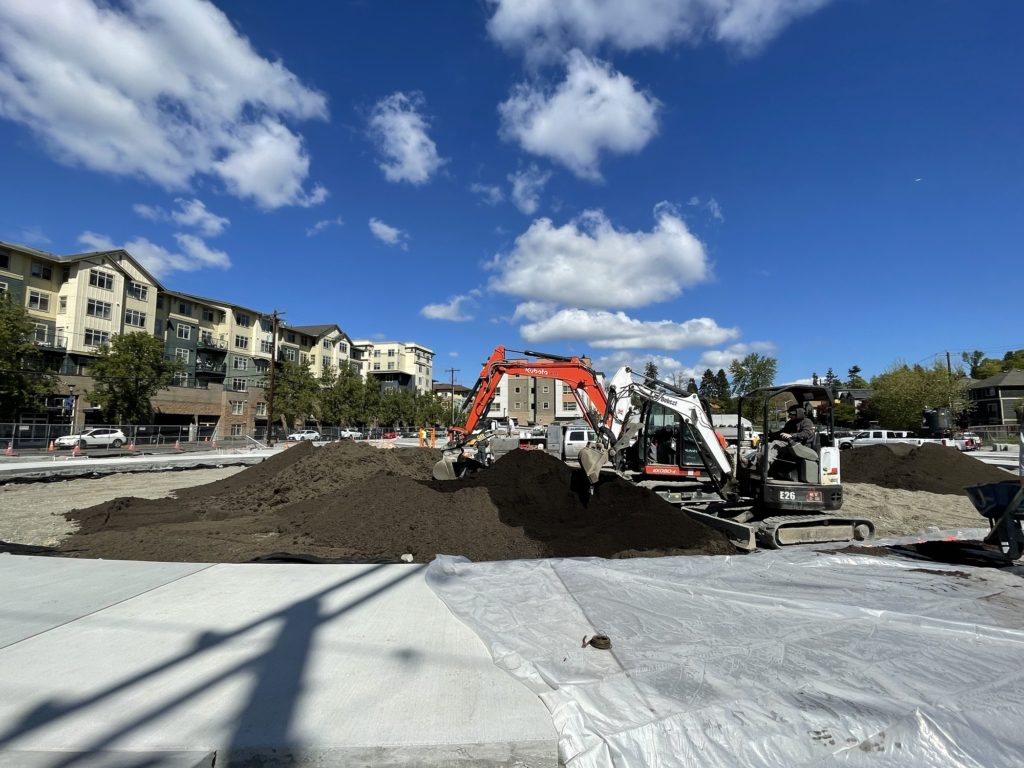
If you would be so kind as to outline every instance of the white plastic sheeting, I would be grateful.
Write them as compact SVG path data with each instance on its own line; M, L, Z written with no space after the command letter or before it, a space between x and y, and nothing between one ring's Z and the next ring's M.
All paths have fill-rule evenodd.
M427 581L452 611L482 637L497 664L528 685L547 705L559 735L560 758L567 766L900 766L987 768L1024 765L1024 579L1010 572L894 558L841 554L800 548L735 557L684 557L621 560L567 559L473 563L459 557L440 556L428 567ZM580 646L584 637L599 633L611 637L611 651Z

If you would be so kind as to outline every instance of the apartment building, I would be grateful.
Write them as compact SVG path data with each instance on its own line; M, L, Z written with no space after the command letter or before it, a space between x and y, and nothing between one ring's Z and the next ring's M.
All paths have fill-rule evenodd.
M273 315L253 308L165 288L124 249L59 256L21 245L0 242L0 293L8 293L25 308L35 324L34 341L43 353L45 367L61 375L62 383L49 410L62 411L68 388L74 388L76 427L102 420L102 414L89 402L85 393L94 385L86 371L98 348L119 333L144 332L164 341L166 357L180 361L184 367L169 387L153 397L154 423L216 427L220 435L238 435L267 427L268 407L264 390L272 359L308 365L314 377L347 366L364 378L371 374L384 389L401 387L418 392L431 392L433 351L414 342L390 343L355 342L336 324L291 326L279 321L275 330ZM24 414L23 420L47 423L52 413Z
M545 426L555 422L573 422L585 417L585 413L580 408L572 387L559 380L533 377L515 374L505 374L500 381L488 411L488 417L496 420L515 419L517 423ZM587 397L582 394L584 407L592 407ZM581 358L586 364L591 363L587 358Z
M404 389L420 394L432 392L434 354L432 350L415 342L372 342L368 340L356 340L351 343L358 349L364 375L368 380L371 376L379 382L383 390Z

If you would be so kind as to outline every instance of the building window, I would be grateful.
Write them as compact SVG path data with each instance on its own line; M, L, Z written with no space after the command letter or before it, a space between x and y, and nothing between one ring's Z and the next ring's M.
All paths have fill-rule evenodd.
M522 403L518 401L514 403L514 410L521 410L522 408Z
M542 394L548 394L550 389L549 385L546 384L542 386Z
M293 348L285 348L283 351L283 356L286 361L291 362L295 362L297 358L297 351Z
M236 357L233 361L233 368L236 370L248 370L248 359L244 358L240 358Z
M144 327L146 323L146 314L136 310L125 310L125 324L130 326L139 327Z
M145 285L136 281L129 281L127 292L127 296L142 301L148 300L148 286Z
M28 290L28 308L45 312L49 310L49 296L48 294L33 290Z
M548 401L544 401L543 403L542 401L542 409L547 411L550 407L550 403Z
M349 353L348 352L348 347L347 343L343 342L339 342L339 352L345 354Z
M192 306L190 302L178 302L178 314L186 315L187 316L191 316L192 312Z
M396 364L393 362L388 362L387 365L387 369L390 370L394 370Z
M251 324L251 319L249 315L242 313L238 313L236 316L236 322L239 326L248 328Z
M574 401L572 402L567 402L563 403L564 409L567 411L577 411L577 405Z
M172 386L186 387L190 386L189 379L190 374L187 372L180 372L174 374L172 381Z
M215 315L213 310L209 308L204 307L202 310L202 320L208 322L215 322Z
M326 339L322 340L322 347L323 349L330 350L332 346L330 340Z
M309 363L310 359L309 355L305 353L300 353L299 360L302 365L306 365Z
M520 394L521 392L521 387L519 386L514 386L513 389L513 393L516 394Z
M260 341L260 352L266 354L271 354L273 350L272 349L272 341Z
M110 336L110 332L86 328L84 334L84 342L85 346L96 347L109 343Z
M562 389L563 396L564 395L572 394L572 386L563 384Z
M60 296L58 300L58 313L62 314L66 313L67 307L67 296Z
M186 324L178 323L176 331L177 338L187 340L191 338L191 326Z
M90 272L89 284L94 287L108 290L112 290L114 285L114 278L113 274L97 269L91 269Z
M289 331L286 335L287 342L294 343L296 340L295 334Z
M500 411L501 409L501 405L497 402L492 402L489 409L491 411Z
M176 348L175 351L175 355L176 359L188 365L190 358L190 349Z
M235 348L243 349L247 349L249 344L249 337L242 335L236 335L234 339L234 344Z
M247 384L246 379L242 378L233 378L232 381L232 390L237 391L247 391Z
M257 402L255 409L255 416L267 416L267 402Z
M230 436L237 437L242 436L243 432L243 425L239 424L234 424L230 426Z
M230 402L232 415L243 415L243 409L244 401L231 400Z
M6 269L10 269L10 257L9 253L3 252L0 255L0 268Z
M105 302L93 299L88 299L87 306L87 315L104 319L110 319L111 316L112 306L109 302Z
M33 261L31 267L31 276L47 280L52 279L52 268L48 265L38 262Z
M376 362L374 363L373 364L373 370L377 371L381 369L381 364Z
M394 357L397 351L393 349L389 349L388 352L388 357Z
M158 294L157 299L157 308L159 309L163 309L164 305L164 298L162 295Z
M374 358L380 357L380 350L378 349L374 349L372 355Z
M325 370L331 366L331 358L327 356L322 356L322 366Z

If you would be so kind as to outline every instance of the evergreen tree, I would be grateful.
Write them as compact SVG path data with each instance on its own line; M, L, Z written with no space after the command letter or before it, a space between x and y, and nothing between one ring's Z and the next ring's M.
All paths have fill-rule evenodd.
M714 401L716 396L715 385L715 378L713 373L709 367L703 372L698 389L698 392L701 397L710 401Z
M829 389L834 393L841 384L841 380L836 376L831 367L829 367L824 378L822 380L821 385Z
M861 375L861 367L854 365L848 369L848 376L846 386L850 388L862 389L868 387L868 383Z

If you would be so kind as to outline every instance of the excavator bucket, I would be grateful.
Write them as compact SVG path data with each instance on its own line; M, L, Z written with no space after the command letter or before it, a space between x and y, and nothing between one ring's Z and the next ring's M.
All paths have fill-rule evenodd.
M445 456L434 465L432 472L434 478L438 480L453 480L461 478L484 467L482 463L462 453L458 456Z
M580 450L578 457L579 465L592 485L596 483L600 475L601 469L608 459L608 453L607 451L589 447L585 447Z
M439 480L454 480L458 477L455 466L455 461L446 457L434 464L432 472L434 479Z

